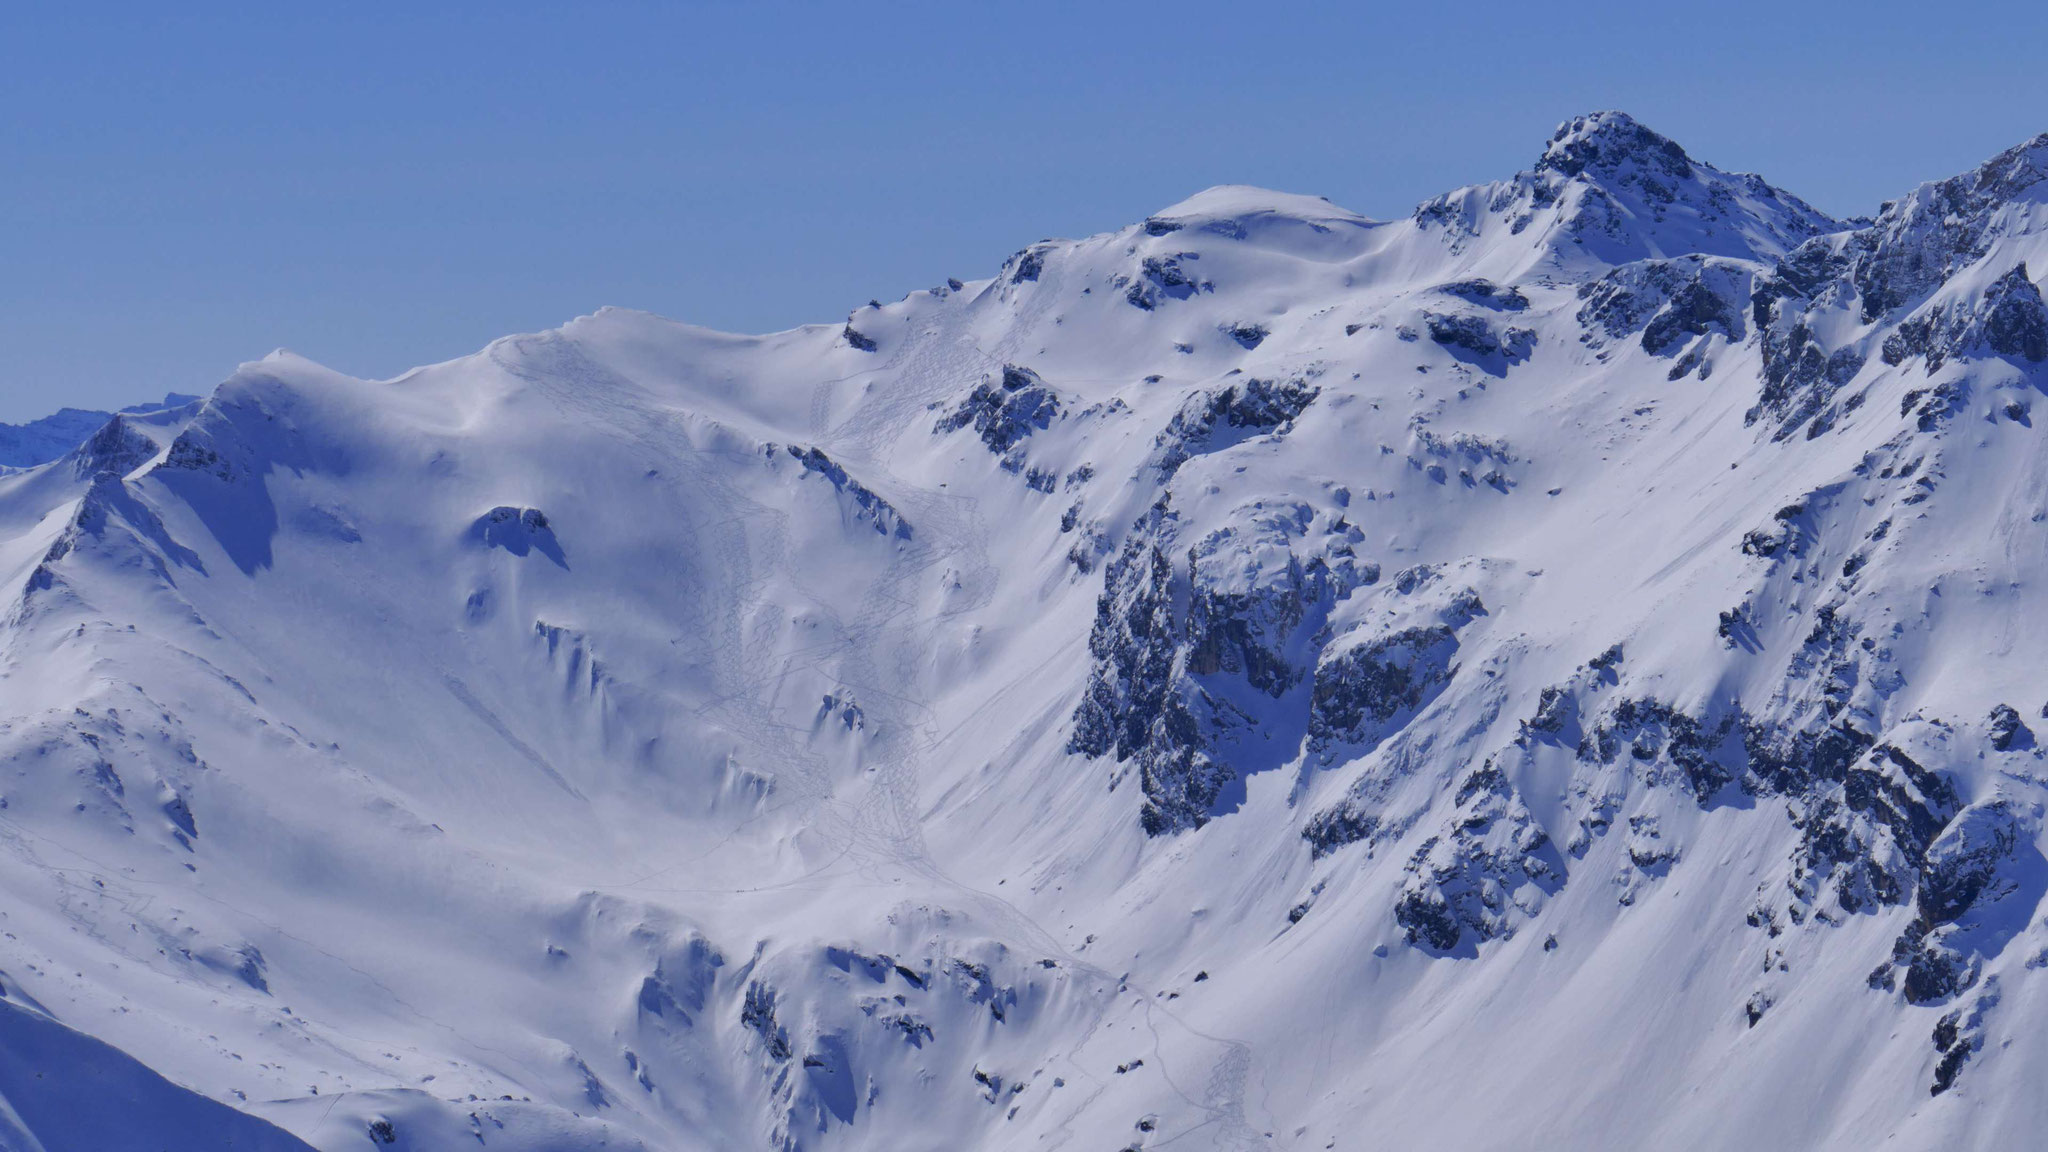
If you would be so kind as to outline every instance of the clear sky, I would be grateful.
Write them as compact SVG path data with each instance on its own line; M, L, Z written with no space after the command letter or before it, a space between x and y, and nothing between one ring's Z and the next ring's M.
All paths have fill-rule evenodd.
M387 376L614 303L737 331L834 320L865 300L992 272L1006 254L1041 237L1110 230L1217 182L1251 183L1317 194L1373 216L1399 216L1428 195L1526 168L1558 121L1581 111L1621 107L1720 167L1758 171L1830 211L1850 215L2048 129L2048 2L1798 3L1175 3L502 3L488 5L8 4L0 27L0 421L210 387L240 362L282 345L356 375Z

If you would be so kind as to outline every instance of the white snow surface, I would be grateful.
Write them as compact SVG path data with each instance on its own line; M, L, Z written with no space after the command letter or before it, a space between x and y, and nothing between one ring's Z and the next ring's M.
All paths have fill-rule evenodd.
M2028 272L2048 270L2048 138L1849 225L1606 112L1567 123L1532 171L1374 222L1313 197L1213 188L1116 233L1029 247L989 280L949 283L826 325L740 337L614 308L387 381L356 380L283 351L248 365L176 420L119 415L76 451L0 484L0 1149L408 1149L2023 1148L2048 1126L2048 861L2041 856L2048 617L2048 463L2031 410L2048 377L2025 343ZM1160 687L1187 712L1116 704L1133 746L1087 751L1083 703L1099 677L1113 695ZM1979 317L1942 357L1879 350L1934 313ZM1934 988L1914 984L1906 942L1929 938L1952 959Z

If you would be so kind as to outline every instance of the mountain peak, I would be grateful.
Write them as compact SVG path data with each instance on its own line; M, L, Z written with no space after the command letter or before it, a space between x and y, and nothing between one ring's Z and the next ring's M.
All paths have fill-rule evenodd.
M1414 217L1425 230L1441 230L1454 252L1477 252L1496 278L1512 278L1539 267L1547 274L1573 278L1640 259L1698 255L1771 262L1814 236L1842 229L1841 223L1755 175L1726 172L1690 157L1681 146L1620 111L1599 111L1575 117L1560 124L1537 163L1511 180L1454 191L1418 206ZM1529 238L1503 245L1476 242L1485 235Z
M1279 217L1318 222L1338 221L1362 223L1366 218L1336 205L1325 197L1288 193L1250 185L1224 184L1210 187L1153 214L1150 220L1189 223L1225 220L1246 220L1256 217Z
M1693 177L1693 163L1680 144L1646 127L1624 112L1609 110L1579 116L1560 124L1536 166L1536 171L1553 171L1568 177L1589 173L1608 175L1622 172L1630 165L1677 180Z
M2039 188L2048 183L2048 132L1996 154L1973 171L1931 186L1952 199L1963 196L1988 202L2003 203L2020 199Z

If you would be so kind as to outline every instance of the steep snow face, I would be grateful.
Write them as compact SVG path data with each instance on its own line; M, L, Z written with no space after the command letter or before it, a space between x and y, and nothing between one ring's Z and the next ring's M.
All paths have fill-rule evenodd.
M0 1003L0 1102L0 1128L0 1143L28 1152L76 1148L154 1148L184 1152L210 1152L223 1147L246 1148L263 1152L306 1152L310 1146L271 1124L174 1085L122 1053L52 1020L45 1012L12 1001Z
M52 1152L105 1140L63 1119L90 1067L118 1131L175 1125L190 1146L484 1148L1353 1147L1359 1137L1457 1148L2015 1146L2048 1119L2032 1081L2044 1053L2043 608L2033 577L2048 558L2048 481L2031 414L2044 383L2040 140L1843 230L1780 190L1711 168L1621 115L1568 122L1531 172L1376 223L1312 198L1215 188L1116 233L1025 248L987 282L950 281L826 326L741 338L613 309L389 381L358 381L284 353L246 366L189 411L114 419L57 461L0 479L0 570L12 590L0 653L1 1133Z

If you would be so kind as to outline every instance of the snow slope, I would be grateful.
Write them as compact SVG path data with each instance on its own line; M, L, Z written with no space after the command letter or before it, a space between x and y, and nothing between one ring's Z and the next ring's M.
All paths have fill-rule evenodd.
M2029 268L2048 268L2048 136L1844 224L1753 177L1722 173L1617 112L1569 121L1529 172L1375 222L1309 197L1218 187L1116 233L1025 248L988 281L952 281L826 326L739 337L613 309L388 381L359 381L278 352L175 419L117 416L67 456L0 480L0 565L12 590L0 659L0 977L9 1025L1 1146L79 1147L63 1108L107 1044L162 1078L104 1095L112 1122L147 1127L175 1107L180 1138L220 1146L280 1129L313 1148L1492 1148L2015 1147L2048 1121L2031 1075L2045 1057L2041 725L2048 483L2030 412L2048 378L2048 314Z

